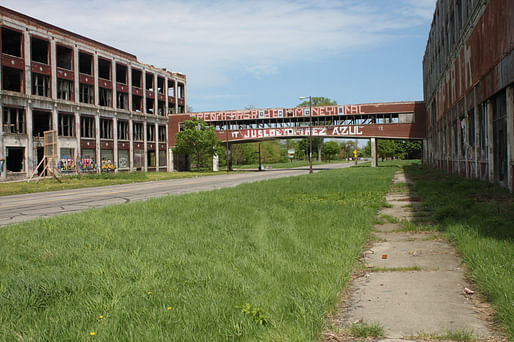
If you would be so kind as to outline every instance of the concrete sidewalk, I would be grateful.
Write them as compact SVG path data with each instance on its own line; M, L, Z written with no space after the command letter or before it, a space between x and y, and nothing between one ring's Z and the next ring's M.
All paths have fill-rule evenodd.
M402 221L425 224L429 223L429 213L423 210L422 199L410 190L411 182L401 170L393 178L393 190L385 197L390 208L383 208L379 213L379 219L386 223L376 225L374 234L376 238L364 253L362 259L364 271L358 273L350 284L346 298L334 320L334 329L337 333L329 332L324 335L326 341L359 341L359 339L349 336L349 326L363 322L368 324L379 323L384 329L385 336L376 341L412 341L439 340L452 341L449 333L458 333L471 332L477 341L507 341L494 332L492 320L493 311L488 304L481 301L478 293L472 291L473 287L465 280L465 270L454 248L442 235L435 231L410 232L402 231Z

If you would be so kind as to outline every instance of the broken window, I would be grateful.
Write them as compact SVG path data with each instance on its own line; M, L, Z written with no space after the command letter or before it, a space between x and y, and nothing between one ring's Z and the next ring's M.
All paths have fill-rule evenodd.
M59 113L58 120L58 132L59 136L62 136L71 137L75 136L74 115L72 114L65 114Z
M148 166L151 167L155 167L156 165L155 151L153 150L148 150L147 152L147 156Z
M141 71L136 69L132 69L132 86L139 88L141 88L141 76L142 72Z
M73 101L73 90L74 86L73 85L73 81L58 78L57 81L57 98L60 99L64 100Z
M157 89L159 94L164 94L164 78L162 77L158 77L157 80Z
M128 109L128 97L127 93L119 92L117 94L117 108L122 109Z
M81 122L81 128L80 132L82 138L95 138L95 120L93 117L85 116L81 116L80 120Z
M2 89L12 91L18 92L22 92L23 78L23 72L24 71L4 66L2 69Z
M129 140L129 125L128 121L119 120L117 123L117 131L118 139L121 140Z
M72 70L72 67L73 53L72 49L62 46L57 45L56 49L57 51L57 67L64 69L71 70Z
M32 94L35 95L41 96L45 96L49 97L50 95L50 76L34 73L32 73Z
M22 35L20 32L9 29L5 27L2 27L1 41L2 43L2 53L17 57L22 57Z
M51 112L33 110L32 115L32 119L33 127L32 134L34 137L38 137L38 136L42 137L44 136L44 132L50 130L52 126L51 121Z
M159 125L158 128L158 138L159 142L166 142L166 126Z
M138 141L142 141L144 140L143 129L143 123L135 123L137 122L133 123L133 140Z
M99 105L102 106L108 107L112 107L112 91L109 89L100 87L99 90Z
M142 96L132 95L132 110L137 112L141 112L142 102Z
M44 64L48 64L49 58L49 47L48 49L49 44L48 41L32 37L31 40L31 60L37 62Z
M113 139L113 123L112 119L105 119L101 118L100 121L100 138L103 139Z
M184 97L184 84L180 83L178 83L178 98L183 99Z
M126 84L127 84L127 66L120 64L116 63L116 79L117 83Z
M148 98L146 100L146 113L150 113L153 114L154 112L154 99Z
M173 103L169 102L168 103L168 114L174 114L175 112L175 105Z
M98 62L98 77L106 80L111 80L111 62L108 60L99 57Z
M154 85L154 75L152 73L148 73L147 71L145 80L146 82L145 89L151 91L153 91Z
M93 86L87 84L81 83L80 84L79 89L80 93L80 96L79 101L82 103L94 104L94 90Z
M7 107L4 106L3 111L3 132L9 134L25 134L25 113L24 109Z
M155 126L152 124L148 124L147 127L147 141L152 142L155 140Z
M92 75L93 75L92 68L92 59L93 59L92 55L86 53L80 52L79 53L79 72L83 74Z
M175 82L172 80L168 80L168 96L173 97L175 97L175 87L174 89Z
M12 147L6 146L6 170L12 172L23 172L24 168L25 148L23 147Z
M163 116L165 116L165 102L162 101L158 101L158 115Z

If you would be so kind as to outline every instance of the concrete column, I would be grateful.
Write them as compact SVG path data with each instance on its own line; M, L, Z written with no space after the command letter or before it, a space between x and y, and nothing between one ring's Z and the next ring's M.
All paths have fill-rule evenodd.
M142 108L141 112L145 114L146 116L146 69L143 68L141 72L142 81L141 79L142 86L142 90L143 94L142 99Z
M507 122L507 151L508 168L507 175L507 181L508 187L511 192L514 192L514 134L514 84L506 88L506 100Z
M370 138L371 146L371 151L372 167L377 167L377 153L376 142L376 138L374 137L372 138Z
M94 80L94 103L97 107L99 104L99 87L98 64L98 56L96 52L95 52L93 56L93 60Z
M145 120L143 123L143 131L144 141L143 139L144 147L144 160L143 171L146 172L148 171L148 156L147 137L147 126L146 117Z
M97 173L101 173L101 163L100 142L100 117L98 111L95 116L95 138L96 146L95 151L97 167Z
M493 106L491 100L487 100L486 106L487 112L487 134L488 156L488 182L494 182L495 178L494 161L494 148L493 125Z
M33 126L32 104L30 100L26 108L26 120L27 140L27 144L25 154L25 167L27 178L31 176L34 170L34 153L33 155L34 142L32 134Z
M57 162L60 158L60 143L58 133L58 115L57 104L55 104L51 112L52 118L52 127L51 129L55 131L57 139L56 140L56 157L57 159L53 162ZM55 167L57 165L51 165Z
M178 112L178 82L176 80L172 80L174 81L174 90L175 106L175 114L179 113Z
M114 143L113 150L113 163L115 167L115 173L119 172L118 171L119 166L118 155L118 137L117 118L115 115L113 118L113 139Z
M77 47L73 47L73 52L74 56L73 60L74 84L74 101L75 103L79 103L79 96L80 98L79 89L79 51Z
M175 171L174 164L174 160L173 147L169 146L168 149L168 172L173 172Z
M30 36L28 31L27 30L23 32L24 36L24 52L25 70L24 74L25 78L25 94L27 95L31 95L31 84L32 86L31 77L31 61ZM29 136L29 140L32 139L32 131L28 132Z
M112 100L113 106L113 107L116 111L117 107L117 91L116 72L116 61L114 58L111 63L112 63L112 86L113 84L112 90L113 102Z
M131 111L132 111L132 73L132 68L130 64L128 64L127 67L127 82L128 88L128 110Z
M6 163L5 148L5 144L3 139L4 133L3 134L3 129L0 129L0 161L4 159L4 164L2 168L0 168L0 180L3 180L2 181L6 179ZM0 128L4 127L3 124L3 115L0 115ZM3 108L1 100L0 103L0 113L3 113ZM1 76L1 67L0 70L0 80L2 79Z
M183 86L183 92L184 108L184 112L187 112L187 108L186 93L186 81L184 81Z
M133 129L133 122L132 118L130 119L129 120L129 165L130 171L134 171L134 148Z
M159 172L159 138L158 123L157 121L154 125L155 139L155 162L156 172Z
M219 171L219 156L216 154L214 154L213 157L213 171L215 172Z
M168 117L168 77L164 77L164 90L166 101L165 99L164 109L165 113L164 114L167 119Z
M75 130L75 135L77 146L76 157L76 161L77 171L79 166L79 161L81 157L82 153L81 150L80 137L81 133L80 128L80 115L78 110L74 110Z
M57 80L56 67L57 63L56 52L56 44L55 40L50 40L50 49L51 71L51 95L52 99L57 99Z

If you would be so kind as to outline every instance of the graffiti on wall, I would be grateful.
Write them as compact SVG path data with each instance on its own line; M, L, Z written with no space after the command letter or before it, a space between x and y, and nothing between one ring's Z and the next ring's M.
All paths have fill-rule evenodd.
M94 159L88 156L82 156L80 160L80 166L79 164L80 172L96 172L97 167L96 163Z
M244 139L265 138L288 137L296 137L294 136L302 137L310 135L310 128L306 127L307 128L280 128L258 129L249 129L231 132L233 139ZM338 126L334 127L312 127L312 136L319 136L323 137L328 136L340 137L349 136L358 136L363 135L362 126Z
M0 177L2 174L3 170L5 161L4 159L0 159Z
M62 172L75 172L76 170L76 166L75 161L73 158L65 156L62 156L58 164L58 169Z

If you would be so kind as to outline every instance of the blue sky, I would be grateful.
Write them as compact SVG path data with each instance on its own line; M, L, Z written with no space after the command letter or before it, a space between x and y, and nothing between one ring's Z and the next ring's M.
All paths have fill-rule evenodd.
M240 109L250 106L260 108L297 106L299 96L325 96L344 104L413 100L422 100L422 60L436 0L334 0L304 1L300 0L222 1L193 0L187 1L165 0L71 0L64 1L34 0L1 0L4 6L136 55L141 62L186 74L188 104L196 111Z

